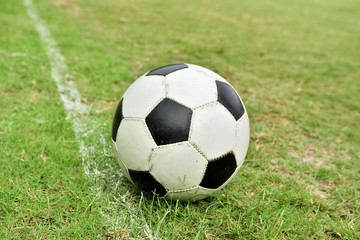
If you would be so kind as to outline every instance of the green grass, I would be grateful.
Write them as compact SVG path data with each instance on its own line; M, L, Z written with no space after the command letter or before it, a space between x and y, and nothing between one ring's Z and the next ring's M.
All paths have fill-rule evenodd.
M195 203L178 203L143 195L119 174L115 158L103 154L97 137L86 139L87 143L94 142L98 147L90 177L84 174L82 162L71 121L66 121L66 114L51 76L51 68L38 34L21 0L0 0L0 181L0 239L35 239L42 238L81 239L108 238L217 239L360 239L360 123L360 53L360 3L354 0L238 1L232 0L216 1L104 0L38 0L34 2L66 59L71 77L81 93L85 103L92 106L90 117L102 126L98 129L106 138L105 150L110 152L111 123L117 102L127 88L138 76L153 68L170 63L185 62L201 65L218 72L236 88L244 101L250 117L251 139L248 155L243 166L232 182L215 196Z

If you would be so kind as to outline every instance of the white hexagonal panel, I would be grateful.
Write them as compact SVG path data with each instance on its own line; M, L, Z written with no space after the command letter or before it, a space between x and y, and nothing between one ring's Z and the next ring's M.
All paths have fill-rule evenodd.
M127 169L123 162L123 161L120 155L118 149L117 151L116 141L115 143L112 139L112 143L115 155L122 170L122 171L129 180L131 181L131 179Z
M193 114L191 127L190 134L190 141L201 153L205 155L207 159L214 159L219 157L225 154L233 149L235 142L236 121L228 110L224 106L219 103L214 103L202 107L195 110Z
M228 83L225 79L218 74L208 69L201 66L196 65L192 64L187 64L186 62L186 65L188 65L190 69L193 69L202 73L210 77L215 80L217 80Z
M163 82L165 77L161 76L142 76L133 83L127 90L124 94L123 99L123 116L126 117L145 118L147 114L151 111L160 100L165 97L165 86Z
M188 142L183 142L181 143L161 146L155 149L150 161L151 161L151 168L150 173L166 188L170 190L179 190L193 187L198 185L201 181L208 161Z
M116 147L120 155L124 165L129 169L133 170L144 171L149 170L150 166L149 162L151 154L156 145L153 139L146 126L145 122L141 120L128 119L124 118L121 123L117 133L116 143Z
M237 165L239 168L242 164L245 158L248 149L250 136L250 132L249 121L247 113L246 113L237 121L236 143L234 148L234 152L237 163Z
M172 99L173 99L182 104L191 108L194 108L213 101L217 100L217 90L216 86L215 81L204 74L189 68L187 68L174 72L166 76L167 96Z
M218 190L209 189L205 189L201 187L197 187L193 188L181 191L168 191L167 195L166 193L166 198L173 200L180 199L178 200L185 201L195 201L203 199L212 195L216 193L217 191Z

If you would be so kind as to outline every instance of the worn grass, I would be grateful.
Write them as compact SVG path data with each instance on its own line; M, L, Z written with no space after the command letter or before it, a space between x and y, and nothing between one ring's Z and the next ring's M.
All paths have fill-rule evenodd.
M166 1L154 0L116 1L66 0L34 0L67 62L71 78L76 84L86 104L92 105L91 118L103 125L102 134L107 138L106 147L109 151L111 123L117 102L130 84L139 76L150 69L170 63L187 62L204 66L217 72L231 82L242 97L249 113L251 126L251 143L245 163L233 181L216 196L194 203L180 203L144 196L119 175L116 159L97 152L96 168L90 176L85 175L71 123L67 120L54 83L51 79L49 62L38 35L20 0L9 1L0 0L0 173L0 239L71 238L86 239L103 238L226 239L360 239L360 158L359 154L360 120L360 3L354 0L254 1Z

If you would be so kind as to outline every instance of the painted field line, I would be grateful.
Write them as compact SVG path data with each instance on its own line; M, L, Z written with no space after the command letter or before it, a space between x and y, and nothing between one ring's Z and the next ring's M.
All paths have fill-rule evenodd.
M127 221L131 220L137 227L142 228L144 233L151 238L152 234L141 211L138 211L133 205L128 203L129 193L126 189L121 188L121 180L123 176L120 172L113 169L113 162L111 158L111 146L108 146L102 132L107 130L107 122L99 123L90 118L89 113L91 106L82 103L81 96L74 83L70 79L66 62L50 32L45 23L40 17L35 6L31 0L22 0L25 6L28 14L33 21L36 29L40 36L42 43L50 62L51 68L51 75L56 84L60 97L66 111L67 119L72 121L73 127L81 156L85 174L90 177L97 178L105 178L111 189L114 192L122 191L124 193L118 200L110 202L110 205L124 209L124 219L111 213L112 209L106 213L102 213L106 221L117 229L121 229L125 225L130 225ZM101 193L99 189L93 189L97 195Z
M80 152L85 170L85 174L89 175L89 171L86 160L91 153L92 146L85 145L82 136L90 131L92 131L89 126L89 119L86 119L90 108L81 102L81 96L74 83L68 79L69 77L67 66L64 58L57 47L57 44L52 37L50 32L43 21L39 16L35 7L31 0L24 0L24 4L27 8L27 12L30 17L34 21L35 27L39 34L47 55L49 59L51 67L51 75L56 84L61 100L64 104L67 116L67 119L72 120L76 138L79 144Z

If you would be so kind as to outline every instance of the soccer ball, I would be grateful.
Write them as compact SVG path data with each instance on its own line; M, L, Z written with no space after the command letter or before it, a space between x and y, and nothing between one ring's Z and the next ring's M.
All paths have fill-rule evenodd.
M148 72L135 81L124 94L117 107L113 122L112 133L112 141L114 150L119 163L127 178L143 191L149 193L155 193L168 199L189 200L199 200L217 192L227 184L236 174L243 162L247 152L249 141L249 122L247 112L241 99L234 89L227 81L217 74L205 68L191 64L174 64L161 67Z

